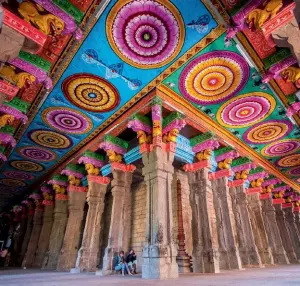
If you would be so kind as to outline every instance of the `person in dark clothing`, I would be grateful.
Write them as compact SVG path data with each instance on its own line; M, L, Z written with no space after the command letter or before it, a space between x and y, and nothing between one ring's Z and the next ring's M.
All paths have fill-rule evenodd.
M115 271L119 271L121 270L123 276L124 276L125 270L126 269L129 275L132 275L125 260L124 253L124 251L120 251L119 256L115 257L114 267Z
M131 249L128 254L126 258L126 261L129 268L132 274L137 274L136 267L137 269L137 260L136 255L133 249Z

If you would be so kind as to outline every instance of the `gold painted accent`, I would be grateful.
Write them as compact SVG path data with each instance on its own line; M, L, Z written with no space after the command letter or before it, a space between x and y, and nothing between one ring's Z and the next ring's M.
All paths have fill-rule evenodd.
M94 165L90 163L86 163L85 166L85 170L87 171L88 175L95 175L95 176L99 175L100 171L99 168L95 167Z

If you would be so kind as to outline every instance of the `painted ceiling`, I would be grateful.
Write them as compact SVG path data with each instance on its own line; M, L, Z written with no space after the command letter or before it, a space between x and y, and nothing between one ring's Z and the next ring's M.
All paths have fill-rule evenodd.
M88 139L96 135L104 122L117 112L125 112L123 106L127 103L141 97L141 91L150 84L155 87L155 79L164 72L216 28L218 24L207 7L199 0L174 0L170 1L158 0L112 0L106 7L47 97L32 120L1 170L0 177L0 192L19 192L28 188L47 173L54 170ZM260 75L255 68L251 67L232 40L232 46L224 47L224 34L199 52L193 54L190 59L173 69L172 74L161 83L168 92L181 96L248 145L267 160L271 162L287 176L300 183L300 132L285 114L285 107L267 84L262 84Z

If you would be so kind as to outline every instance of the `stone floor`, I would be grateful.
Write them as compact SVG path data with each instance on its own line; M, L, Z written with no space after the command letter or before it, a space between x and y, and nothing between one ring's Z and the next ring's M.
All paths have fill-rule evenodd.
M300 285L300 265L296 265L280 266L263 268L263 269L254 268L241 271L225 271L220 274L215 274L211 275L205 274L196 274L180 275L179 280L157 281L142 280L140 275L123 277L120 275L116 275L105 277L101 277L91 274L75 274L56 272L49 272L37 270L30 270L10 269L0 270L0 285L7 286L18 286L22 285L35 286L60 286L69 285L73 286L106 285L173 285L171 286L179 285L228 286L269 286L286 285L291 286L296 285Z

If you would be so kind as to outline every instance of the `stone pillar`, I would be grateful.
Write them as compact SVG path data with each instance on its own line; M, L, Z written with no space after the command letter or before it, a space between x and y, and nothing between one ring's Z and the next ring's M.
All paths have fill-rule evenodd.
M278 228L281 238L283 246L285 250L290 263L297 263L298 261L296 257L296 255L294 251L291 238L287 228L286 225L284 213L282 209L282 205L280 204L276 204L274 205L276 216L276 220Z
M294 207L295 223L298 230L299 236L300 234L300 214L299 207Z
M248 207L249 213L256 245L263 264L274 264L274 262L269 243L264 224L262 213L262 209L260 199L259 200L260 193L256 192L257 193L251 193L247 194Z
M80 232L84 214L84 207L86 200L86 194L87 188L78 186L70 185L68 188L68 207L69 213L66 230L62 247L58 263L57 269L63 271L67 271L74 267L76 262L78 251L80 239Z
M43 201L44 207L43 223L39 238L38 244L34 261L33 266L34 267L41 268L43 263L44 258L48 249L49 244L49 240L52 228L53 222L54 201Z
M243 182L239 185L235 185L234 181L229 183L230 188L229 190L232 200L232 207L235 218L237 230L237 238L242 265L245 267L257 266L261 268L262 264L255 241L249 215L248 208L248 203L246 197L245 190Z
M299 237L298 230L295 224L295 217L293 212L292 203L288 204L283 204L283 209L285 216L285 220L287 229L289 232L289 233L294 251L296 255L297 260L300 261L300 242Z
M289 264L289 261L284 248L282 242L279 231L277 226L276 219L275 211L270 194L265 194L267 195L260 195L262 207L262 211L265 227L270 245L272 252L274 260L274 263L279 264Z
M35 211L33 219L33 226L29 242L28 244L26 253L24 259L22 263L22 267L31 267L34 261L36 249L37 249L39 239L42 226L43 212L43 208L39 207L35 210Z
M174 170L172 163L173 163L176 146L172 143L167 143L166 150L161 146L153 145L151 152L143 152L142 157L144 166L143 173L147 188L147 194L146 236L146 243L143 249L143 254L144 262L142 268L142 278L149 279L169 279L178 277L178 266L176 262L177 251L172 239L173 222L172 203L171 188ZM160 141L154 144L160 144Z
M107 184L109 184L109 178L91 175L87 175L88 182L88 186L87 201L89 206L86 220L82 243L81 248L81 256L79 262L79 267L74 269L72 272L78 272L75 270L84 271L95 272L98 260L99 252L99 247L101 227L101 219L104 209L104 201L105 195L107 188Z
M130 193L132 181L132 173L135 169L135 166L131 165L127 166L123 164L115 163L111 163L111 167L113 176L111 183L112 190L111 190L113 198L112 212L110 224L108 245L105 249L105 253L103 259L103 267L101 272L98 273L101 275L106 275L112 273L113 259L114 255L117 255L120 250L128 251L129 245L130 231L131 217L131 198Z
M21 220L19 223L19 228L16 232L14 238L14 264L16 265L20 265L21 263L19 260L21 251L27 224L27 216L26 209L23 207L22 213Z
M212 180L213 197L214 205L216 215L218 238L219 243L220 263L220 269L242 269L241 261L239 252L235 238L236 234L236 228L233 211L232 210L232 203L231 198L229 194L228 179L227 177L222 177Z
M54 220L50 236L49 242L49 246L48 251L44 259L43 265L42 269L56 269L58 262L61 249L63 242L64 237L67 223L68 209L68 199L67 195L61 194L57 194L55 198Z
M193 261L193 272L208 273L220 273L219 260L219 250L218 237L215 212L213 204L213 198L211 182L208 178L210 168L203 168L189 174L190 196L190 202L192 209L192 224L193 246L192 263Z

